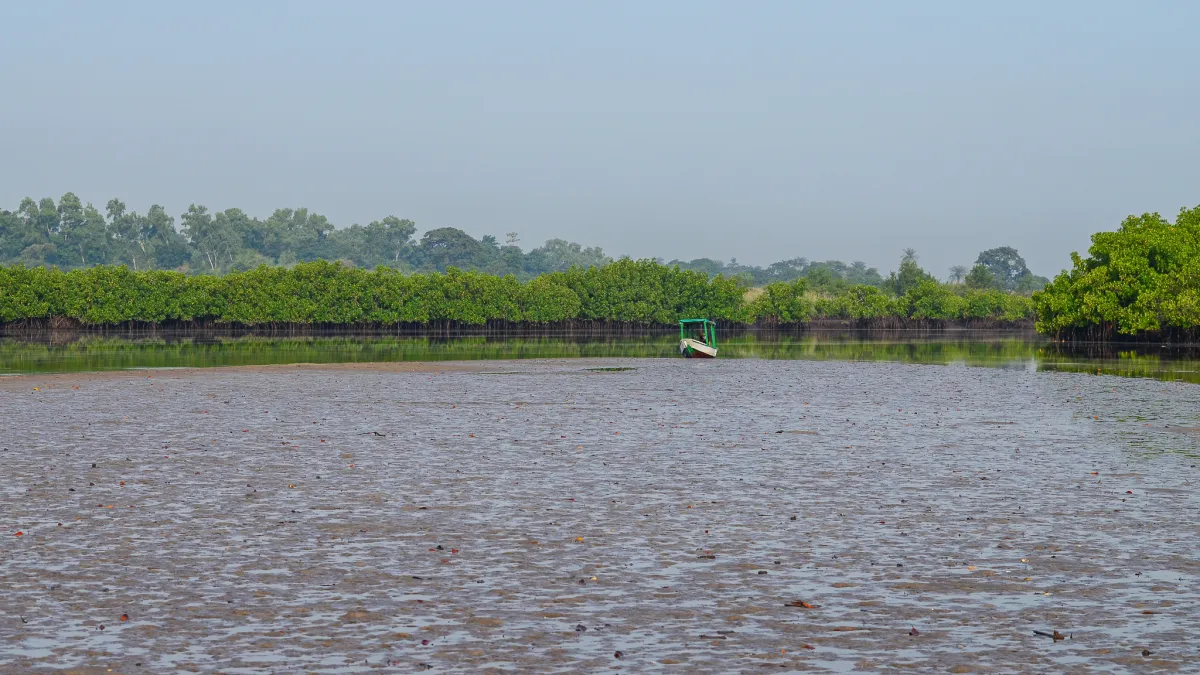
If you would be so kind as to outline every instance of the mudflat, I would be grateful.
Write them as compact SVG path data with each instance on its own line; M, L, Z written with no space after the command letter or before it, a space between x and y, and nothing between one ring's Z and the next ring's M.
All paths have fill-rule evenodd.
M294 673L415 672L700 672L909 669L924 672L1187 670L1200 660L1200 496L1200 386L1068 373L886 363L640 359L275 366L0 378L0 599L0 671Z

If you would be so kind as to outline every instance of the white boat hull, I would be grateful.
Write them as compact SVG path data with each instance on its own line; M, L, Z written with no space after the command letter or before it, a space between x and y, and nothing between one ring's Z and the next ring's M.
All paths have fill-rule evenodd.
M715 358L717 354L717 349L697 340L691 339L683 339L680 343L680 351L683 356L690 358Z

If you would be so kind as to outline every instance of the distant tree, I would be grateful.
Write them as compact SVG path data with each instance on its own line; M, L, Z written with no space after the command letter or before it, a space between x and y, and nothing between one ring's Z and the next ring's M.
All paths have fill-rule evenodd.
M261 225L266 231L264 238L268 243L262 253L269 258L282 258L285 251L291 253L291 260L310 261L327 257L325 247L333 227L324 216L311 212L306 208L286 208L277 210Z
M412 237L416 230L416 226L413 221L406 219L400 219L393 215L389 215L380 221L373 221L367 227L367 244L371 253L378 255L393 265L398 265L405 256L411 253L412 247Z
M90 204L85 207L74 193L67 192L60 200L58 205L59 227L59 235L63 244L75 254L81 267L106 262L108 237L107 224L101 213Z
M705 272L710 278L726 272L726 264L721 261L708 258L700 258L689 261L673 260L668 263L669 266L677 266L683 270L698 271Z
M126 205L120 199L110 199L105 207L109 222L109 231L111 236L114 262L126 262L135 270L148 267L148 256L142 236L142 229L139 215L127 212Z
M194 249L193 255L201 267L211 272L223 271L230 268L234 261L234 256L242 247L242 237L231 225L231 218L224 213L221 219L214 219L205 206L192 204L186 213L181 216L184 234L188 239Z
M1023 293L1029 293L1034 291L1043 289L1050 281L1048 278L1027 273L1017 280L1014 290Z
M51 243L45 243L31 245L21 250L19 260L27 266L36 266L49 264L56 256L57 248L55 244Z
M848 285L844 278L832 266L814 264L807 269L803 279L806 289L831 293L841 290Z
M769 283L776 281L789 281L798 278L804 274L809 265L808 259L804 257L799 257L786 260L780 261L767 266L759 281Z
M0 261L11 260L19 255L26 246L25 241L29 229L16 213L5 210L0 210Z
M527 256L526 268L531 272L540 273L556 271L564 271L574 267L584 268L603 265L611 261L599 247L584 248L580 244L561 239L549 239L542 246L531 250Z
M968 268L963 265L955 265L949 268L949 278L952 283L961 283L965 278L968 273Z
M420 241L413 241L418 229L413 221L390 216L368 224L337 228L324 217L305 208L278 209L262 220L234 207L215 212L195 203L180 217L179 230L162 205L153 205L143 216L115 197L106 203L103 212L69 192L59 200L23 198L16 210L0 210L0 264L22 262L31 265L54 265L71 270L106 263L127 265L135 269L173 269L211 273L252 268L261 264L287 266L306 261L337 260L367 269L383 265L407 272L415 270L443 270L448 266L527 279L542 273L602 265L612 260L601 248L553 238L527 252L520 249L518 232L506 232L503 239L487 234L479 240L456 228L439 228L425 232ZM916 251L905 249L905 266L886 283L877 270L858 260L850 264L837 260L811 261L805 257L793 257L761 266L704 258L668 263L681 269L699 271L711 278L721 275L742 287L808 279L807 289L826 291L852 285L872 285L882 288L906 288L924 272L918 267ZM1019 277L1016 283L1022 289L1039 287L1040 277Z
M427 231L422 237L419 247L419 252L424 268L441 271L451 266L462 269L472 269L479 256L481 247L480 242L458 228L444 227Z
M25 198L20 205L18 213L29 227L45 235L43 240L47 243L53 243L59 238L60 224L58 208L54 200L50 198L44 198L37 202L29 198Z
M1006 246L991 249L981 252L976 261L976 265L985 265L996 279L995 283L1001 287L1012 290L1016 288L1019 280L1025 275L1030 274L1025 261L1014 248Z
M986 289L998 287L998 281L988 266L983 264L975 264L965 278L966 285L971 288L978 289Z
M898 296L903 295L924 281L933 280L933 277L923 270L916 262L918 257L914 249L904 249L898 272L892 272L884 285Z
M867 264L861 261L854 261L846 272L846 281L852 285L861 285L880 286L884 280L876 268L868 267Z
M191 255L186 237L175 230L174 218L170 216L162 205L154 204L140 221L143 239L147 242L147 246L154 264L161 269L174 269L184 267Z

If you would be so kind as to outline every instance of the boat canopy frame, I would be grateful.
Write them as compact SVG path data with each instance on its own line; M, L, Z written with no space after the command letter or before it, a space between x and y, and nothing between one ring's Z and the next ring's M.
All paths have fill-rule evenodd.
M715 349L717 348L716 323L705 318L679 319L681 341L688 338L687 331L690 326L696 324L700 324L703 335L702 341L707 345Z

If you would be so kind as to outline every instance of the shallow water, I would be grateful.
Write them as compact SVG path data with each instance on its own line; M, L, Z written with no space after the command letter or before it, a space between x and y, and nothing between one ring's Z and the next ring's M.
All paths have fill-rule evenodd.
M730 672L766 668L779 671L1058 672L1189 671L1200 658L1199 499L1200 387L1173 382L1041 371L857 362L643 359L449 364L440 373L300 368L74 375L10 380L1 389L4 539L0 552L0 671L25 673L73 666L83 672L365 673L370 672ZM1034 635L1033 630L1062 632L1062 642Z
M585 335L561 333L516 336L502 331L491 334L437 338L428 335L382 336L378 334L296 337L233 336L224 334L126 334L113 338L75 333L0 338L0 375L135 369L157 369L306 363L353 363L570 358L658 358L678 356L678 333L669 329ZM745 330L723 332L719 344L721 359L842 360L977 366L1135 376L1200 383L1200 349L1157 345L1126 346L1107 344L1063 345L1021 330L872 331L832 330L791 331Z

